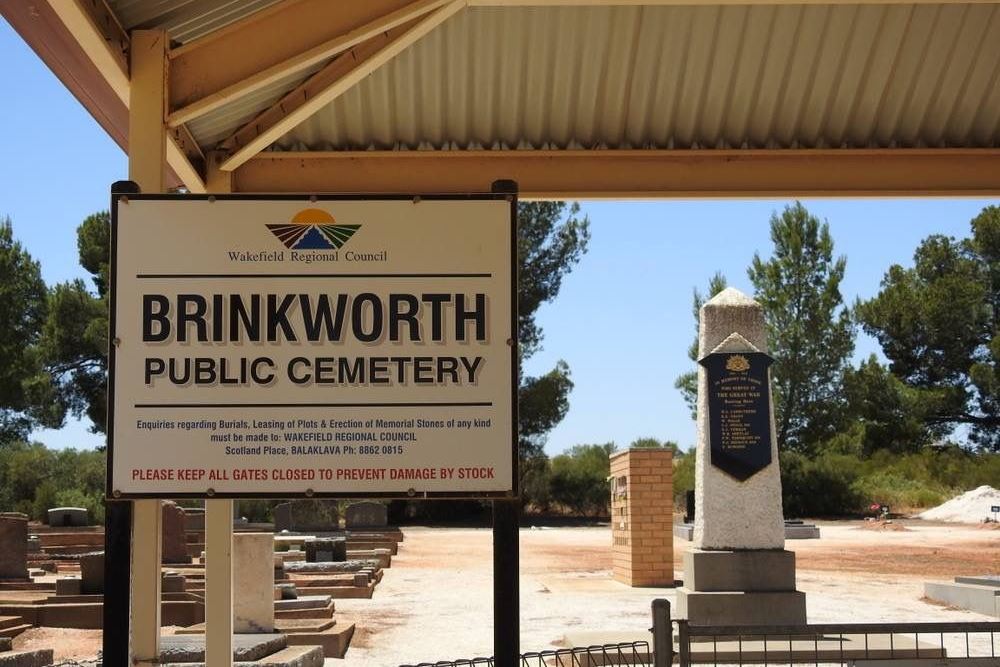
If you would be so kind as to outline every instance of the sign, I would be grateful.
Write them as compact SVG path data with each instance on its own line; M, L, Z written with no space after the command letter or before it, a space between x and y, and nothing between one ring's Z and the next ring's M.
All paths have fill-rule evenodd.
M771 429L770 396L768 369L773 360L765 353L712 353L698 362L707 370L710 454L712 464L740 481L744 481L770 464L772 460L771 447L772 433Z
M498 497L516 494L514 262L514 203L504 195L357 198L278 196L114 195L112 204L112 330L108 493L114 497L276 497L321 496Z
M1000 513L1000 506L996 505L992 506L991 507L991 512L996 513Z

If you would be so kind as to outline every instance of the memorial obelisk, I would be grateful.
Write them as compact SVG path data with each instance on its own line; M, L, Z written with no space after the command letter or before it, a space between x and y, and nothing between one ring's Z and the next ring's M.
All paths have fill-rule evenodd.
M678 615L696 625L766 625L806 623L805 594L795 590L795 553L785 550L780 471L775 433L765 321L761 305L736 289L728 288L704 304L700 312L699 349L698 437L695 492L696 507L693 547L683 557L683 587L678 590Z

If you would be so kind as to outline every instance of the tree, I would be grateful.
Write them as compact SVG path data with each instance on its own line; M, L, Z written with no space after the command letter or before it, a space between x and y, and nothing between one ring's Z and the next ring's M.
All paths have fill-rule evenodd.
M849 369L844 376L844 391L850 416L859 427L860 450L856 453L868 457L878 450L902 453L916 451L935 438L946 434L939 429L935 430L928 428L924 421L925 412L935 397L929 394L921 395L919 391L909 387L890 372L875 356L871 355L858 369Z
M12 222L7 218L0 222L0 275L4 276L0 284L0 395L0 444L25 438L35 426L56 426L61 423L63 411L55 397L44 366L44 359L39 347L43 322L45 321L47 290L38 264L13 236Z
M562 280L572 269L586 251L590 237L588 218L579 216L580 210L577 204L568 205L564 202L522 202L518 209L518 250L519 272L518 309L519 367L541 348L543 334L534 317L541 304L555 299L561 287ZM546 436L564 417L569 407L568 396L573 386L567 364L560 360L550 372L537 377L525 376L522 371L519 381L519 446L522 462L541 455ZM532 470L532 466L525 463L521 471Z
M680 448L676 442L668 440L662 441L654 437L641 437L634 440L629 446L630 449L669 449L676 457L680 452Z
M699 344L700 310L703 304L727 288L727 280L721 272L716 272L709 281L707 296L701 294L696 287L693 291L693 302L692 307L695 323L695 338L688 350L688 356L694 362L698 362ZM693 419L697 419L698 370L692 370L683 374L677 378L674 385L681 393L685 402L689 408Z
M66 408L78 417L85 413L92 423L94 432L106 433L108 344L110 221L107 211L87 217L77 230L80 264L91 274L97 295L91 293L81 279L56 285L49 295L48 316L45 322L42 347L52 379Z
M915 252L912 269L893 264L883 278L879 294L856 308L865 331L877 338L890 362L890 372L920 398L922 422L930 429L943 428L947 433L962 425L969 427L969 439L984 450L1000 451L1000 207L988 206L971 222L971 238L959 240L935 234L923 240Z
M615 450L615 444L612 442L599 445L577 445L567 452L553 458L551 464L551 496L553 501L562 505L577 515L601 516L607 514L610 498L608 478L610 471L609 457Z
M772 257L765 262L756 252L748 274L765 313L770 351L775 360L772 371L779 448L808 451L823 439L832 436L843 422L845 406L842 393L842 379L854 347L854 328L850 313L843 305L840 287L846 268L846 257L833 258L834 244L827 224L809 213L801 203L797 202L771 217L770 224L774 249Z

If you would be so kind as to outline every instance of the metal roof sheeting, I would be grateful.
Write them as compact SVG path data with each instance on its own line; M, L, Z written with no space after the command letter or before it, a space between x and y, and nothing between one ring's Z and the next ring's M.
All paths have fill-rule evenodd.
M1000 9L997 4L927 5L782 5L472 8L457 15L278 141L275 149L291 149L650 148L1000 147Z
M245 124L277 102L301 82L326 65L328 61L324 61L304 70L294 73L240 98L234 102L221 107L187 123L187 127L199 145L207 149L212 148Z
M106 0L107 4L125 30L159 28L166 29L172 42L183 44L208 34L274 4L281 0Z

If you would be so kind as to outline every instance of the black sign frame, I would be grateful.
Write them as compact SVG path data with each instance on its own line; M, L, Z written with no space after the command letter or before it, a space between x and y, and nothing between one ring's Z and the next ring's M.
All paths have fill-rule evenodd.
M714 352L698 361L705 369L707 380L708 438L711 464L742 483L772 463L772 437L770 382L769 368L773 361L769 355L759 352Z

